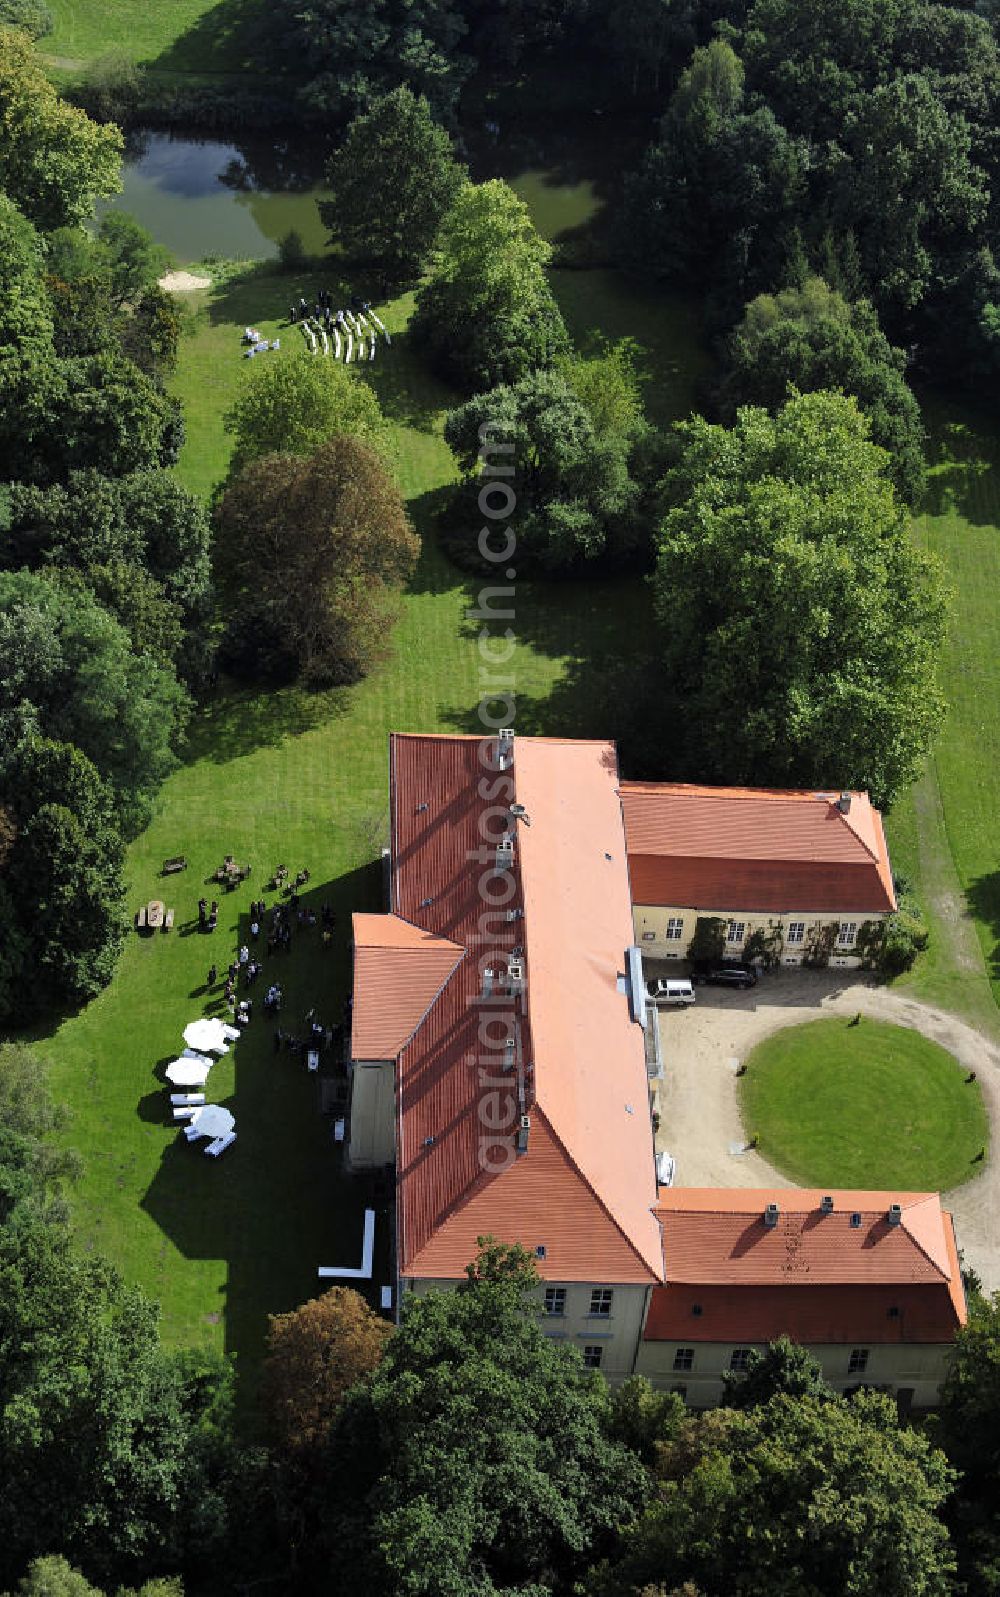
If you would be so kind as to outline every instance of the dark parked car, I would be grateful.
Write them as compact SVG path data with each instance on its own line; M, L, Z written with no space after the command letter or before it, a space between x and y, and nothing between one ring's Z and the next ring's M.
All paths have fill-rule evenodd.
M757 984L758 979L757 972L753 967L727 963L718 963L696 967L692 975L692 981L696 984L704 983L744 988L748 988Z

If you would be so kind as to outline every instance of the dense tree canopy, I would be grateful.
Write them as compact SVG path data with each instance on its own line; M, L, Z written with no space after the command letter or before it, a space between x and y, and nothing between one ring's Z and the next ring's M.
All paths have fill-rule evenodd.
M869 421L873 440L887 450L894 483L903 498L911 504L919 498L924 478L923 427L918 404L904 377L905 355L891 346L880 329L873 309L865 301L852 305L818 278L809 278L800 289L787 289L774 296L764 295L752 301L730 339L730 366L722 386L723 419L731 423L739 407L749 404L776 410L789 398L792 389L802 392L830 389L854 395Z
M112 124L101 126L61 98L49 79L27 34L0 24L0 168L3 189L28 218L44 230L85 221L91 216L95 199L114 195L121 187L120 166L123 146L121 131Z
M373 98L405 83L418 95L425 96L439 114L449 113L473 64L460 47L467 29L459 5L452 0L317 0L305 10L294 0L283 0L280 9L281 31L295 50L300 74L305 63L307 80L299 95L308 112L340 120L364 110Z
M320 1508L329 1582L340 1593L403 1592L431 1597L563 1592L610 1543L614 1532L633 1518L644 1490L645 1474L636 1457L609 1436L610 1402L606 1383L585 1370L575 1346L548 1340L526 1306L526 1293L535 1285L533 1265L526 1254L493 1247L461 1288L407 1298L400 1325L370 1381L347 1398L331 1435L326 1488Z
M420 548L395 483L373 448L360 439L337 435L305 459L289 454L264 456L230 478L217 510L217 567L230 607L235 660L252 672L299 672L313 686L355 680L383 653L397 589L411 574Z
M740 300L787 286L811 266L849 296L869 298L896 337L921 339L924 360L960 369L949 344L948 312L984 367L995 370L1000 354L1000 302L995 275L996 200L1000 153L995 134L1000 97L1000 49L988 19L924 0L892 0L874 7L865 0L818 0L804 17L798 0L754 0L741 33L738 11L728 35L696 50L640 171L628 181L621 237L623 252L640 267L711 289L713 315L720 324L734 320Z
M116 807L127 831L136 828L147 814L152 793L175 762L171 750L185 712L185 696L171 672L133 651L126 631L85 591L69 591L49 574L18 571L0 574L0 653L5 665L0 680L0 728L6 748L13 749L26 736L40 736L75 745L86 755L114 793Z
M670 507L663 521L655 580L657 610L662 626L661 659L673 773L690 779L784 786L861 787L884 807L915 777L943 707L935 672L946 610L942 581L936 564L915 549L888 479L886 453L869 441L867 425L852 399L819 392L793 399L775 416L748 407L730 431L695 419L678 427L683 452L665 483Z
M620 431L609 421L599 437L590 410L574 389L569 372L539 371L513 385L499 387L473 398L446 418L445 436L466 475L453 518L466 534L468 555L482 563L476 542L482 518L475 505L482 486L478 471L484 428L492 440L503 443L516 480L518 557L550 570L569 570L611 549L620 554L638 540L634 526L640 489L630 476L629 460L639 421L633 413Z
M449 135L434 122L427 101L403 87L380 99L351 123L343 143L328 163L326 174L331 199L320 202L320 216L350 260L375 263L390 283L415 275L433 244L443 218L463 183L463 172L454 157Z
M465 184L444 219L438 238L438 254L429 280L420 290L410 332L436 368L469 391L518 381L537 368L547 366L568 349L568 336L544 272L552 249L536 232L524 202L500 179L478 185Z
M955 1481L945 1458L915 1430L899 1425L892 1398L865 1392L851 1401L780 1395L747 1410L724 1409L682 1419L662 1446L657 1459L658 1490L641 1523L625 1536L625 1553L595 1580L594 1597L637 1597L643 1587L679 1585L685 1579L712 1593L740 1592L741 1597L948 1597L955 1560L939 1512Z

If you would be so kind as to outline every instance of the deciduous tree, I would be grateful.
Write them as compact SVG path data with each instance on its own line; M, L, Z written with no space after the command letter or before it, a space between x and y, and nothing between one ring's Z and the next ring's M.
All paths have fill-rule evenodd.
M248 465L230 479L217 510L217 567L230 604L236 655L251 672L292 669L313 685L354 680L382 655L398 589L412 571L420 548L396 485L374 450L359 438L337 436L304 459L288 454L267 456Z
M417 272L435 240L441 222L463 182L463 171L455 160L449 135L434 122L427 101L403 86L377 101L351 123L342 145L328 163L326 176L331 198L320 203L320 216L350 260L375 263L390 283L406 279Z
M224 419L225 428L235 439L230 471L236 473L249 463L271 454L310 455L336 435L364 439L374 450L388 459L392 451L387 425L372 387L337 361L310 358L304 351L299 358L270 362L252 362Z
M663 683L669 687L662 726L670 728L671 773L693 779L789 786L864 788L884 807L915 777L943 708L936 672L946 610L946 592L938 564L915 548L890 484L887 455L869 440L867 424L853 399L821 392L792 399L774 416L748 407L730 430L696 419L678 427L683 453L665 482L670 506L662 525L655 583L662 638Z
M348 1288L334 1288L289 1313L270 1317L262 1386L262 1402L273 1438L281 1450L292 1455L310 1452L325 1443L345 1393L357 1382L374 1371L382 1357L392 1326L373 1311L360 1294Z
M551 256L551 247L535 230L524 202L500 179L463 187L440 227L437 257L429 280L420 290L410 332L438 369L468 391L517 381L537 368L547 366L568 349L568 336L544 270Z
M95 199L113 196L121 187L122 133L113 123L101 126L60 97L26 33L0 26L0 168L5 192L31 221L46 231L69 223L80 224L91 217Z

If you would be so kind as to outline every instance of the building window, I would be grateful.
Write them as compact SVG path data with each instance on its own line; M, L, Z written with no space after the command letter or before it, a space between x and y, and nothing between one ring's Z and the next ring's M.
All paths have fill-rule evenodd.
M838 946L843 947L848 947L853 946L856 940L857 926L857 922L841 922L839 926L837 941Z
M790 922L788 927L787 942L790 945L800 945L804 942L805 927L805 923L800 921Z
M566 1289L559 1287L550 1287L545 1289L544 1296L544 1311L546 1315L555 1316L561 1316L565 1313Z
M670 917L667 922L666 935L666 940L681 940L683 929L683 918L679 917Z
M687 1394L687 1385L674 1383L670 1388L671 1392L679 1396L681 1400L686 1402Z
M642 940L647 941L655 941L655 931L644 931L642 934Z
M592 1289L589 1312L591 1316L609 1317L611 1313L613 1297L613 1289Z
M848 1375L864 1374L868 1366L869 1352L868 1348L853 1348L849 1357Z
M734 1372L745 1373L749 1368L752 1350L748 1348L735 1348L732 1353L730 1363L730 1370Z
M602 1362L603 1352L603 1346L599 1345L585 1345L583 1349L583 1362L585 1367L595 1369L600 1368Z
M726 940L728 944L742 944L745 937L745 922L742 921L730 920L727 927Z
M694 1349L690 1347L678 1347L675 1352L673 1367L674 1371L681 1372L689 1372L693 1369L694 1355Z

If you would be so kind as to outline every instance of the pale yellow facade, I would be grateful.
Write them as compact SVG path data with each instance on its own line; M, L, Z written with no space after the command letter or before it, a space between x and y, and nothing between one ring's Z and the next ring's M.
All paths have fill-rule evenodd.
M576 1346L591 1368L598 1368L611 1385L616 1385L635 1372L648 1299L651 1288L636 1284L592 1283L543 1281L536 1294L541 1329L548 1338ZM447 1290L455 1288L455 1281L417 1279L400 1282L401 1289L421 1293L434 1289ZM599 1293L601 1306L608 1302L608 1312L592 1313L594 1293ZM610 1304L605 1296L609 1291L611 1295Z
M806 1344L808 1352L817 1360L829 1385L839 1393L863 1383L890 1391L903 1406L923 1409L937 1406L952 1350L951 1344L858 1344L854 1347L844 1344ZM682 1343L656 1340L640 1343L636 1372L646 1376L655 1387L664 1390L680 1389L691 1408L707 1408L720 1404L724 1391L723 1374L733 1368L733 1354L740 1350L766 1351L766 1343ZM851 1368L852 1354L856 1365L863 1363L864 1368ZM688 1352L694 1356L688 1369ZM863 1361L856 1356L867 1353Z
M685 959L699 918L717 917L727 923L726 957L740 958L747 939L758 929L767 935L779 930L781 938L780 964L800 965L813 933L834 923L838 928L838 935L829 960L831 967L854 968L860 963L853 951L855 934L864 922L882 920L883 916L866 912L836 914L804 910L773 914L711 908L695 909L682 907L635 905L633 911L635 941L647 959Z

